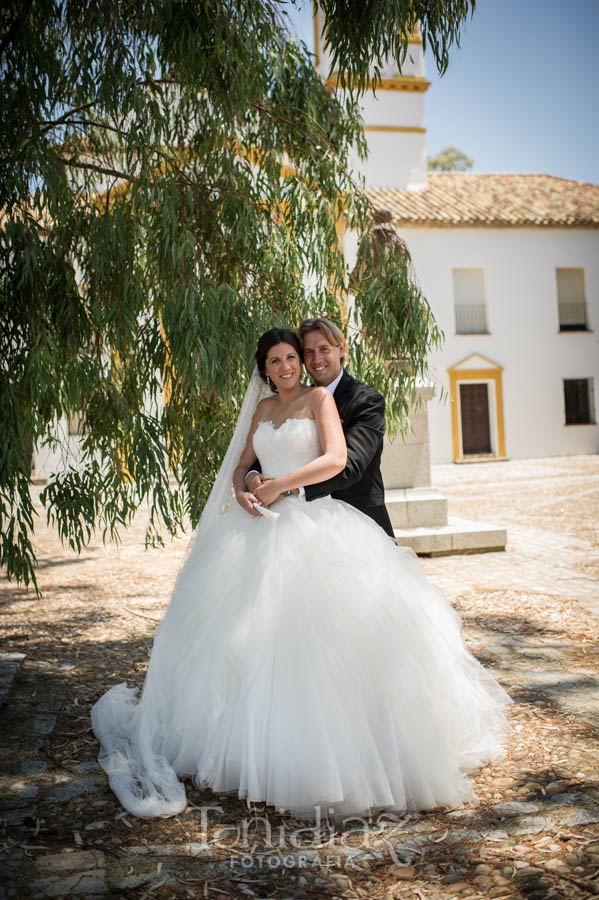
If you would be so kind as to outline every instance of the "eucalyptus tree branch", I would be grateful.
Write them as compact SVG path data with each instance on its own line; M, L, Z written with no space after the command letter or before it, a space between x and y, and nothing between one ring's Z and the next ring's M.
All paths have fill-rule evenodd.
M284 297L284 293L265 273L247 265L239 256L231 245L226 236L218 219L215 215L208 200L205 195L206 193L205 187L198 182L189 178L184 171L171 160L174 169L179 172L183 182L196 189L201 200L216 228L227 251L237 263L240 271L247 275L258 275L269 284L274 291Z
M282 122L293 128L304 137L307 142L316 150L320 149L319 144L303 129L296 123L276 112L266 104L259 101L254 100L249 102L249 105L259 111L265 113L275 120ZM326 139L323 133L323 140L327 143Z
M43 127L43 131L47 131L62 124L69 124L68 119L73 115L84 111L93 107L96 101L93 101L70 110L69 110L55 120L47 121L41 121L39 124Z
M321 146L313 139L298 124L276 112L266 105L257 101L251 101L249 104L260 112L264 112L272 118L283 122L293 128L303 136L317 152ZM329 151L339 163L339 157L322 131L322 141L326 144ZM364 195L369 209L372 215L376 210L375 206L367 195ZM354 179L346 174L356 192L360 190Z
M134 176L119 171L115 169L104 167L97 164L87 163L78 160L74 158L68 159L59 157L61 163L66 167L79 168L96 172L99 174L108 175L135 183L139 180Z
M58 124L73 125L78 125L108 130L123 137L126 136L126 132L113 125L103 122L87 119L70 119L59 122L47 123L40 123L46 125L45 130L49 130L50 127L54 127Z

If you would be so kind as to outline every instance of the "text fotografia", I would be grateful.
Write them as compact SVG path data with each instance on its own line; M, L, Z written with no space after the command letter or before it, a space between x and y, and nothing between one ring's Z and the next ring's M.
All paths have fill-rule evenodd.
M396 865L407 865L411 860L403 856L407 848L403 847L401 857L390 841L405 823L408 816L401 817L389 812L383 812L373 821L372 817L349 816L337 822L337 828L325 817L323 822L320 807L314 806L316 814L313 825L291 828L289 823L284 822L274 826L261 810L230 825L220 825L217 820L223 813L223 807L217 806L192 807L200 811L201 841L194 845L199 853L217 849L227 850L235 854L230 857L230 866L238 871L265 870L288 868L352 867L374 851L378 857L388 853ZM209 840L210 829L213 835Z
M274 854L270 855L251 854L238 857L230 857L229 862L231 868L241 873L250 871L262 870L271 871L279 868L283 869L302 868L308 869L333 868L353 868L355 861L350 857L339 854L331 856L324 856L315 852L310 854L304 853L281 855Z

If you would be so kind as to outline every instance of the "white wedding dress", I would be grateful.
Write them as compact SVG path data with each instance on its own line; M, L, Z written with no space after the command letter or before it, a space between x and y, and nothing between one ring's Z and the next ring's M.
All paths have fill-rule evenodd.
M474 797L465 772L501 757L508 695L463 646L458 615L427 578L413 550L397 547L378 525L350 506L330 498L307 502L294 495L277 502L278 520L251 517L237 505L192 547L156 635L141 699L124 683L110 689L92 708L92 725L101 745L99 758L122 805L137 817L169 816L185 810L187 794L177 775L189 774L197 785L286 809L302 818L316 818L318 808L333 819L383 809L400 811L458 804ZM313 419L289 419L279 428L261 421L253 439L263 470L274 477L295 470L321 453Z

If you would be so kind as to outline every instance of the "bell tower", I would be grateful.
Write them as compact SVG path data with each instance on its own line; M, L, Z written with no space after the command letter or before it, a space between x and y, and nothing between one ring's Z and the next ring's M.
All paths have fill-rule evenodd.
M401 74L393 60L381 68L382 82L377 88L376 97L372 90L366 91L360 102L369 152L367 162L354 161L355 168L363 174L368 188L383 187L417 189L426 187L426 160L424 114L424 94L431 83L426 79L422 41L419 31L411 34ZM331 58L324 33L324 15L317 2L313 2L315 59L316 69L332 90L343 91L347 89L331 66Z

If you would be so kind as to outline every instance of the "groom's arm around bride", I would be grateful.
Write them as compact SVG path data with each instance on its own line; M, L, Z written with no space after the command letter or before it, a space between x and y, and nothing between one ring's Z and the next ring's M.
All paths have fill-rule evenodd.
M389 536L394 537L391 523L384 499L384 485L380 466L382 454L385 429L385 402L382 395L369 386L358 381L344 371L341 379L335 390L334 396L341 419L347 446L347 465L341 473L320 484L305 486L306 499L310 501L329 494L350 504L373 519Z

